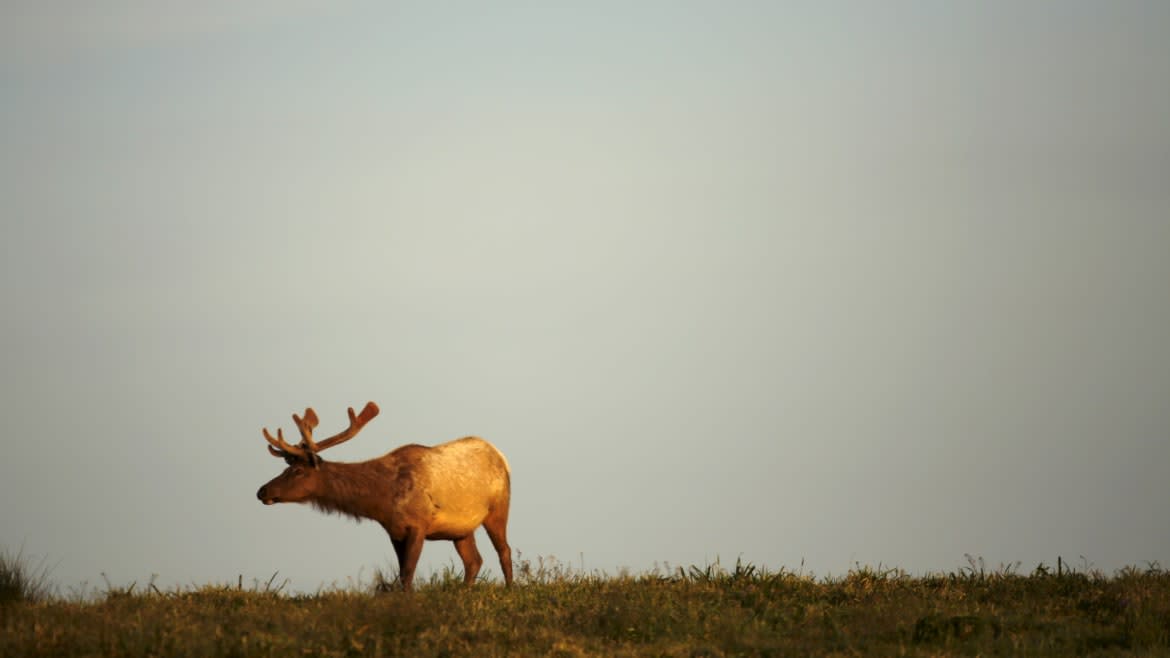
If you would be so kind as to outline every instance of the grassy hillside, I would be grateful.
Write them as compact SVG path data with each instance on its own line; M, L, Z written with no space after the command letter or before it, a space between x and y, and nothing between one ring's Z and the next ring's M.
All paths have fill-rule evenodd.
M988 574L976 566L949 574L915 578L898 571L860 567L840 578L816 578L784 571L772 573L741 564L728 571L715 566L623 577L579 574L553 562L520 563L517 586L508 590L496 583L481 583L468 590L459 584L454 569L434 577L413 594L326 590L312 595L287 595L270 584L214 586L165 592L151 586L111 589L95 597L46 595L44 587L10 591L0 599L0 656L185 656L475 656L508 655L542 656L919 655L1170 655L1170 573L1156 567L1123 570L1111 576L1094 573L1055 573L1042 567L1026 577L1004 569Z

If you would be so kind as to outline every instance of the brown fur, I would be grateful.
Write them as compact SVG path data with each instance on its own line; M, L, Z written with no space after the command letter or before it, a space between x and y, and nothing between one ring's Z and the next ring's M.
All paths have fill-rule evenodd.
M512 583L511 551L505 535L510 501L510 472L506 459L493 445L477 437L469 437L430 447L407 444L377 459L356 463L327 462L312 452L312 460L285 455L289 468L259 489L256 496L266 504L289 502L309 503L321 511L377 521L389 535L399 562L401 584L409 592L424 540L452 540L465 568L464 582L472 584L483 562L475 544L474 530L482 524L497 551L506 584Z

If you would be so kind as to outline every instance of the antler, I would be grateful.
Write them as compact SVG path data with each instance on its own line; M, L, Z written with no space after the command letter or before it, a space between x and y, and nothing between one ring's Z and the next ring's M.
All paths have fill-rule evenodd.
M303 459L309 459L304 449L298 446L293 446L284 441L282 429L278 429L275 439L265 427L262 432L269 444L268 449L272 455L281 458L285 458L291 456Z
M379 407L372 401L367 403L360 414L356 415L352 407L348 407L348 414L350 421L349 427L345 430L316 444L316 450L320 451L339 444L353 438L364 426L364 425L377 416L380 411Z
M315 465L319 460L318 452L348 440L354 436L381 411L374 402L368 402L360 414L356 414L351 406L348 410L350 424L347 429L318 443L314 442L311 434L320 421L312 408L306 408L303 418L293 413L292 418L302 436L302 442L296 446L288 444L283 438L282 430L278 429L275 439L264 427L263 434L270 445L268 449L275 457L284 458L292 457L307 461Z
M318 449L312 438L312 431L318 424L318 417L313 409L310 407L305 410L304 418L299 417L294 413L291 417L301 433L302 439L301 445L307 447L311 452L316 453Z

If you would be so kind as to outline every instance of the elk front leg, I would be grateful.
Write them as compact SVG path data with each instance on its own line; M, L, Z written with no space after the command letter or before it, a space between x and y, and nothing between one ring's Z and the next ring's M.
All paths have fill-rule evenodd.
M391 540L395 553L397 562L399 566L399 577L398 579L401 584L402 581L401 576L404 562L405 560L405 541L396 539L391 536Z
M408 592L412 591L412 585L414 574L421 552L425 538L422 532L412 527L407 529L406 535L401 539L391 538L399 564L399 575L404 591Z
M483 561L476 545L474 534L470 534L462 538L453 541L455 548L463 563L465 571L464 576L465 585L472 585L480 569Z

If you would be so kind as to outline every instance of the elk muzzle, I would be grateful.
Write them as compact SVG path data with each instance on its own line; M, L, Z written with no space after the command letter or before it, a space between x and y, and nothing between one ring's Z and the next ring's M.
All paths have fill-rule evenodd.
M269 494L267 485L263 485L257 492L257 497L264 505L271 505L280 501L279 499Z

